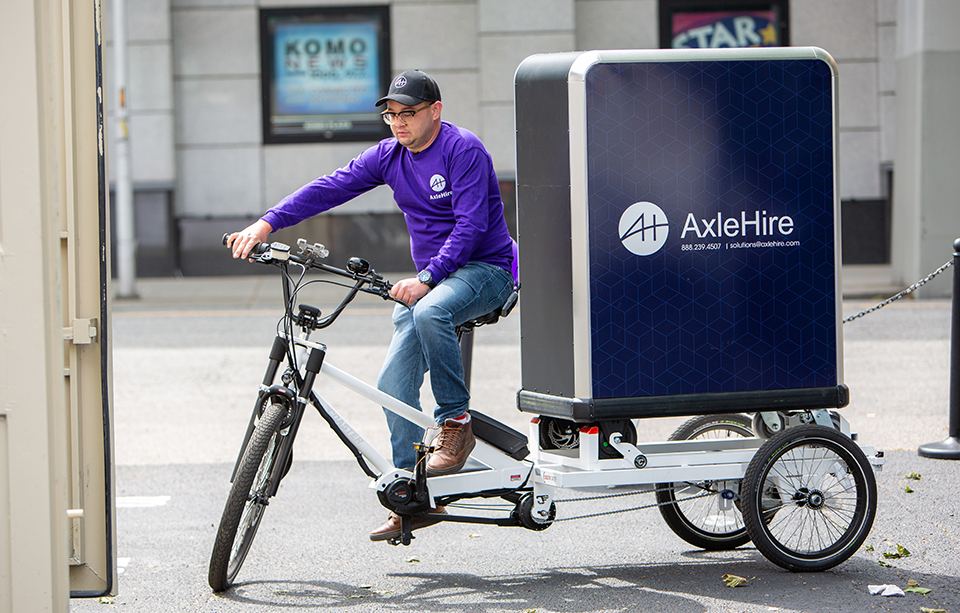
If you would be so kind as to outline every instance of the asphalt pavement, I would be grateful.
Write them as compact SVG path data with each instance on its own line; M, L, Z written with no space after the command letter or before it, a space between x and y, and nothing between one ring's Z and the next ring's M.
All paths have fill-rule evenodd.
M844 326L844 379L851 389L851 405L842 411L861 441L884 451L886 464L878 474L878 514L865 546L844 564L824 573L789 573L770 563L749 544L729 553L694 550L670 531L655 508L555 524L543 532L449 523L421 530L409 548L369 542L366 534L386 517L362 473L319 418L306 419L297 440L296 462L270 507L235 588L216 596L206 585L207 561L235 458L279 314L279 281L271 276L138 280L138 299L114 299L112 323L119 584L116 598L71 601L71 611L271 612L296 610L537 612L662 611L915 611L940 609L960 613L960 462L919 458L916 446L946 438L948 421L950 302L904 299ZM519 318L512 316L476 334L472 405L524 432L530 417L514 408L519 381ZM365 380L374 381L391 331L389 304L364 296L325 337L330 361ZM888 283L882 267L844 269L844 316L858 313L899 289ZM383 416L347 391L330 399L384 453L387 446ZM639 440L664 440L683 418L641 421ZM910 579L931 592L890 598L870 595L867 585L894 584L907 589ZM645 494L565 511L570 515L652 503L652 496ZM308 301L324 308L335 300L337 288L313 286ZM743 587L731 588L721 580L726 573L748 579Z

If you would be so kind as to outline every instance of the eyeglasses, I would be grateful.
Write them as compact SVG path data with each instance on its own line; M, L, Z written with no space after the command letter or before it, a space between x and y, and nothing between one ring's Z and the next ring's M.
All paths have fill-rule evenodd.
M382 120L388 125L393 125L398 119L405 125L410 122L417 113L430 107L434 103L430 102L425 106L418 109L401 111L397 113L386 111L381 113Z

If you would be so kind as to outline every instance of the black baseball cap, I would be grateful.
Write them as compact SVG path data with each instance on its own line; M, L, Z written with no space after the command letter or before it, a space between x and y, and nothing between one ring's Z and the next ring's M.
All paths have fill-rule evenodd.
M389 100L393 100L407 106L414 106L422 102L436 102L441 100L439 87L435 81L427 74L419 70L408 70L395 77L391 84L387 94L376 103L376 107L384 104Z

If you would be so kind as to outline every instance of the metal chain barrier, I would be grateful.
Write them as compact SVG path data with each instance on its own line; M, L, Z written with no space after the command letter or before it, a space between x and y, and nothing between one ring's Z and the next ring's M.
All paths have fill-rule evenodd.
M937 269L926 277L902 291L870 308L843 320L843 324L853 321L865 315L873 312L911 293L919 288L953 265L953 260L951 259Z

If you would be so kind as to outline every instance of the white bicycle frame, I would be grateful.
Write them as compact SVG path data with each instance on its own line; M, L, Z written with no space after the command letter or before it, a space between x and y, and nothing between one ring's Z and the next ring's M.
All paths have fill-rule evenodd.
M608 441L623 457L615 459L599 459L600 434L597 428L584 427L580 433L579 448L570 450L541 450L538 445L532 446L530 459L516 460L480 438L469 458L483 466L478 469L470 468L455 474L427 478L428 496L432 507L438 497L532 487L534 494L533 519L549 523L551 505L557 488L574 488L705 481L733 481L742 479L749 463L764 440L758 438L698 440L631 444L623 441L619 433L612 434ZM336 367L325 358L319 374L427 430L438 428L431 417ZM397 479L413 477L412 472L396 468L373 447L328 401L315 391L323 410L337 425L379 475L370 485L371 490L383 491ZM295 344L304 348L327 349L324 344L296 337ZM538 417L531 420L528 441L539 441ZM874 447L860 445L868 458L875 458Z
M533 466L531 462L515 460L481 439L477 439L477 445L469 457L484 466L482 470L471 470L451 475L429 478L428 482L431 505L436 497L462 493L504 489L516 489L528 482ZM431 417L338 368L325 359L319 373L348 389L427 430L438 428ZM380 476L369 487L382 491L398 478L411 478L413 473L395 467L385 458L322 396L314 390L324 410ZM298 338L294 342L301 346L326 350L323 344Z

